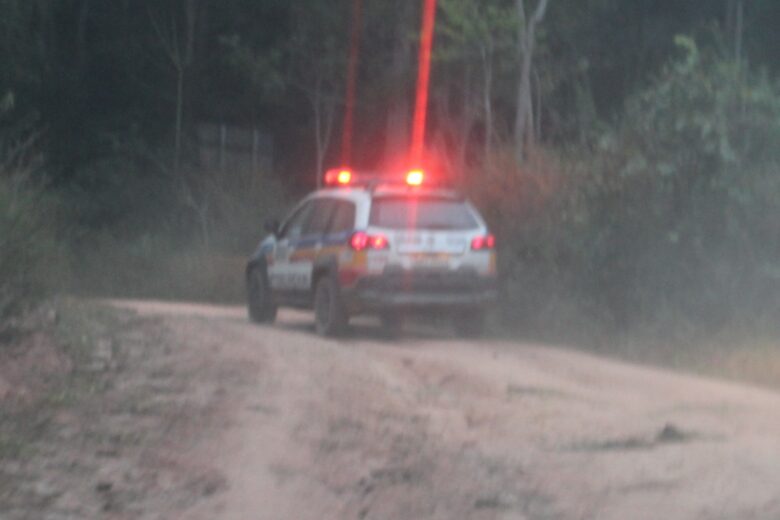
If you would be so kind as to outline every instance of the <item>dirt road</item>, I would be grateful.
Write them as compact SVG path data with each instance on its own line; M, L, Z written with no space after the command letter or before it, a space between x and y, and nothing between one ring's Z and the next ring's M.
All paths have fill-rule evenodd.
M118 305L161 320L187 348L176 355L201 358L203 382L221 391L220 428L185 451L193 466L208 466L223 477L221 489L176 516L193 520L220 519L318 520L331 519L780 519L780 395L752 388L610 361L563 349L490 341L461 341L442 334L418 332L395 342L381 341L371 324L359 325L352 337L339 341L323 340L312 334L309 315L282 311L278 325L264 328L247 323L242 308L127 302ZM230 367L243 367L242 384L233 384Z

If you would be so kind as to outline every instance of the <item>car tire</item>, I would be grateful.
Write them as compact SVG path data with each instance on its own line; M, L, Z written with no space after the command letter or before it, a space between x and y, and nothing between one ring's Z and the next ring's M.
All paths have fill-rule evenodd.
M391 339L399 337L402 334L405 321L405 317L401 313L395 312L386 312L379 315L380 320L382 336Z
M453 318L453 323L456 334L460 337L472 338L480 336L484 334L486 317L484 311L478 310L471 310L456 314Z
M249 318L252 322L259 323L274 323L277 313L277 307L273 302L266 270L262 267L256 266L249 271L247 278L248 312Z
M314 298L315 326L317 334L327 337L334 337L342 335L346 330L348 323L348 316L340 294L339 286L333 277L326 275L319 279L316 286Z

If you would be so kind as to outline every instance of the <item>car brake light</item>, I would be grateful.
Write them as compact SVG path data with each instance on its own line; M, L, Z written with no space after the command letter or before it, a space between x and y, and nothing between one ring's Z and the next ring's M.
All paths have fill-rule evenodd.
M489 235L475 237L471 242L471 246L472 250L490 250L495 248L495 236L492 234L487 234Z
M351 236L350 241L350 245L354 250L359 251L365 249L368 245L368 235L363 232L356 232Z
M327 171L325 175L324 182L326 186L349 185L352 179L352 173L350 170L341 168L343 169L331 169Z
M386 249L388 246L388 239L383 235L370 236L369 241L372 249L378 249L376 250Z
M378 250L387 249L389 246L389 242L386 236L380 234L376 235L369 235L361 230L353 234L350 239L350 247L358 252L367 249L373 249Z
M412 170L407 173L406 179L406 183L410 186L422 186L424 179L424 172L421 170Z

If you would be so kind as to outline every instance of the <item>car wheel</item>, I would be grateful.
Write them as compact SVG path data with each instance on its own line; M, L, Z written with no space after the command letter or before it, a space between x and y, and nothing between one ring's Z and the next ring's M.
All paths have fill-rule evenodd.
M485 325L485 312L480 310L471 310L456 314L453 318L453 323L456 334L461 337L467 337L471 338L480 336L484 333Z
M250 270L247 278L248 308L248 313L250 320L256 323L273 323L277 314L277 307L273 303L266 271L260 267L255 267Z
M387 338L395 338L401 335L404 325L404 317L401 313L395 312L386 312L381 314L380 313L380 318L382 335Z
M329 276L325 276L317 282L314 301L315 321L316 333L322 336L331 337L340 335L345 332L348 322L348 316L341 299L339 289L333 277Z

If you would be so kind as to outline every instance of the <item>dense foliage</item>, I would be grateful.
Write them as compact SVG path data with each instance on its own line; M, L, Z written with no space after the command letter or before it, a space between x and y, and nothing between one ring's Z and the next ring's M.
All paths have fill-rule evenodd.
M596 134L591 142L560 152L556 160L541 154L510 175L505 174L516 166L506 161L486 167L487 177L471 188L505 237L512 238L502 251L509 299L523 307L509 312L511 320L526 318L526 325L547 328L575 327L592 334L606 326L613 331L640 330L688 335L701 329L716 333L735 325L750 329L775 330L780 300L780 236L779 171L780 151L775 144L780 138L780 89L764 75L740 75L733 63L714 54L703 55L691 39L677 38L681 55L664 67L656 80L627 99L625 110L612 126Z
M664 0L439 0L428 149L438 171L459 181L484 208L501 239L507 317L526 328L630 331L660 323L693 330L772 322L778 311L780 260L778 149L780 122L776 26L780 19L780 3L773 0L682 2ZM280 211L290 196L311 189L322 167L339 161L351 0L116 0L0 0L0 139L5 143L32 143L40 162L25 176L37 202L20 206L10 171L0 171L1 265L17 274L46 255L33 246L4 247L12 236L33 237L35 233L5 230L38 228L55 197L69 216L56 233L91 274L105 270L93 289L116 290L106 279L122 278L124 286L138 288L157 265L189 265L185 279L199 276L203 263L169 261L172 256L195 249L209 253L245 253L258 237L263 216ZM418 1L363 0L354 164L369 169L396 164L407 150L420 8ZM273 160L255 163L256 137L251 168L228 166L205 153L204 128L228 128L270 138L262 152Z

